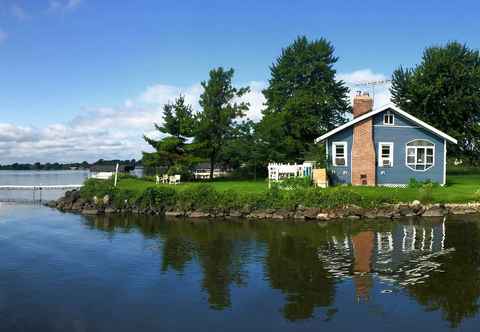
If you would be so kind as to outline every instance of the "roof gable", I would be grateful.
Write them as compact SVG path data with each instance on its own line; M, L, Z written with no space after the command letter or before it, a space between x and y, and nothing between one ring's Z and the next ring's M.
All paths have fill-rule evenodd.
M320 142L331 136L357 123L375 115L389 109L399 114L415 123L421 127L451 142L452 143L457 144L457 140L454 138L439 130L419 119L395 106L394 104L388 104L364 114L336 128L317 138L314 143Z

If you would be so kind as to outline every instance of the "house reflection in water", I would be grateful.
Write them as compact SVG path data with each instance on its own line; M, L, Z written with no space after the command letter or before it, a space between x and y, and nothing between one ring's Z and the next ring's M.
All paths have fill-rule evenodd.
M353 245L354 259L354 280L356 292L356 299L358 303L364 300L368 303L370 290L373 284L372 277L370 273L372 268L372 260L375 235L373 231L363 231L351 237Z
M413 285L423 283L429 278L432 271L439 271L441 263L435 262L434 258L451 252L455 249L445 249L445 221L436 223L420 224L398 224L393 226L390 231L382 231L364 230L340 240L332 235L327 245L319 249L319 258L327 266L327 270L336 278L343 279L352 277L355 287L355 299L357 303L366 302L370 300L375 277L380 281L403 286Z

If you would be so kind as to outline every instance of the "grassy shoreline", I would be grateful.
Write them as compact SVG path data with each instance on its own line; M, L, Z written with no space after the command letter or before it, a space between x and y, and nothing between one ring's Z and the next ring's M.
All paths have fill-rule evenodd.
M467 203L480 201L480 174L451 174L448 179L448 185L444 187L429 185L425 185L419 188L356 187L350 186L341 186L324 189L309 187L297 187L290 190L282 190L277 187L269 189L267 181L229 181L195 182L176 185L158 185L149 181L129 177L120 179L116 189L110 181L89 180L81 191L81 197L90 202L95 195L99 201L107 195L112 206L118 209L129 208L192 211L219 211L276 209L295 210L301 207L327 209L334 209L354 205L364 208L376 208L386 204L409 203L417 200L425 204L442 203Z
M462 203L480 201L480 173L476 174L453 174L448 176L448 181L447 186L443 187L440 186L431 188L431 193L432 203ZM360 187L346 186L344 187L336 187L350 190L372 200L377 200L383 197L388 197L400 202L409 202L422 199L422 188L401 188L379 187ZM180 190L190 189L194 187L207 184L211 186L216 190L223 192L231 190L244 194L264 193L268 191L268 183L266 180L250 181L227 181L199 182L190 182L181 184L174 187L175 189ZM149 188L173 187L170 185L157 185L153 182L140 179L126 178L119 181L119 190L130 190L139 193ZM326 191L335 190L335 188L327 188Z

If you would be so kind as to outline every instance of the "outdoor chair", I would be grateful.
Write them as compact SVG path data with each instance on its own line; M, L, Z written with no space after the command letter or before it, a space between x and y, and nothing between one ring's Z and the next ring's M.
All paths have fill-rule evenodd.
M170 176L169 181L170 185L171 184L177 185L175 184L180 184L181 176L179 175L172 175L174 176Z
M169 182L169 176L167 175L163 175L161 180L162 184L168 184Z

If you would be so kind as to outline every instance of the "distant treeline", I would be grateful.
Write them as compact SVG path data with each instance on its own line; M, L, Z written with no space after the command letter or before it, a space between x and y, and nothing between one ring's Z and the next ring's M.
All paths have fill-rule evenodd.
M135 160L107 160L101 159L93 163L89 163L85 161L78 163L42 163L38 162L34 163L15 163L7 165L0 165L0 170L14 170L35 171L46 170L44 171L53 170L87 170L94 166L109 165L116 165L114 164L127 165L138 166L140 163Z

